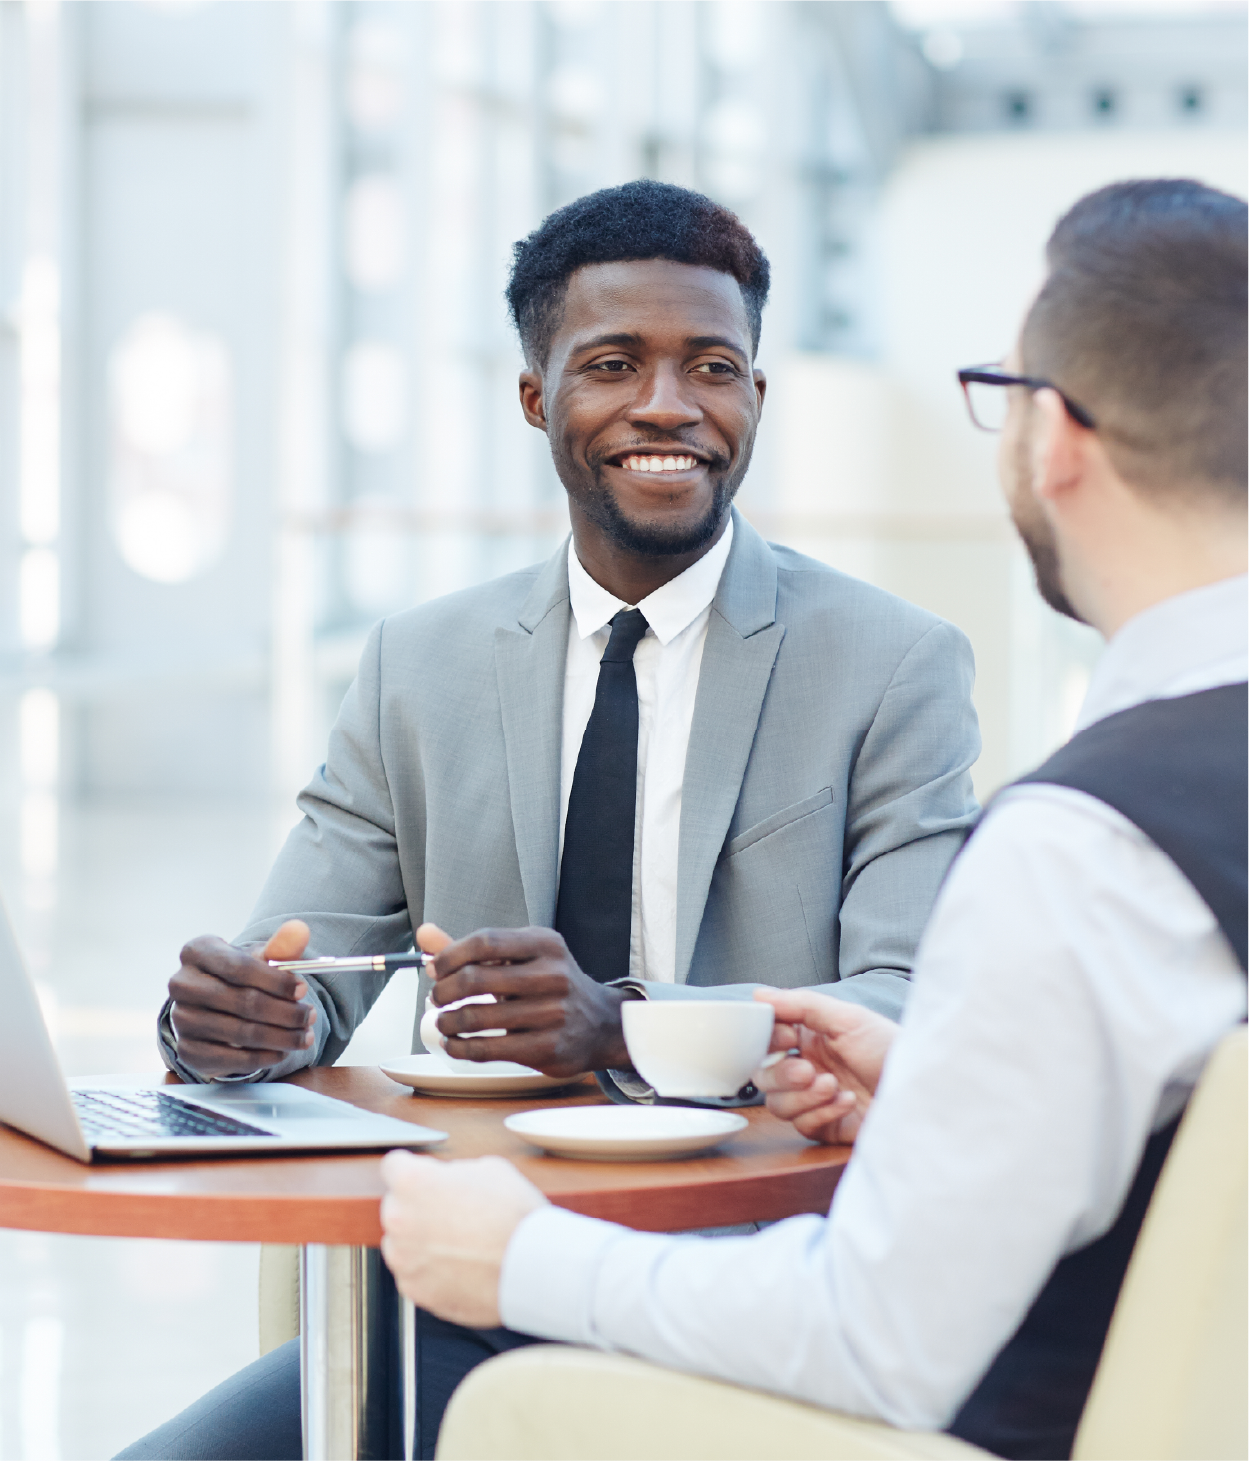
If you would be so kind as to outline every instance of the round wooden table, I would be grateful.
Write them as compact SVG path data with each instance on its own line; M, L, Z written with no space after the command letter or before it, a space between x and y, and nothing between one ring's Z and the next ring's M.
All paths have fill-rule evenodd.
M370 1067L339 1067L303 1072L293 1082L361 1107L449 1132L449 1140L430 1152L447 1159L495 1154L507 1157L558 1206L642 1229L665 1231L726 1225L826 1210L850 1149L813 1146L762 1108L747 1108L748 1129L729 1139L712 1156L674 1161L602 1163L544 1156L502 1125L506 1114L551 1105L606 1103L593 1080L517 1100L439 1098L419 1096ZM378 1155L309 1155L109 1163L85 1166L8 1128L0 1128L0 1226L102 1236L135 1236L290 1244L319 1243L376 1247L380 1241Z
M410 1454L415 1401L406 1389L400 1396L397 1422L378 1401L397 1345L404 1380L413 1372L414 1320L409 1306L398 1303L379 1254L380 1155L310 1155L82 1164L7 1128L0 1128L0 1226L62 1233L300 1245L305 1455L325 1461L389 1454L378 1434L403 1434L401 1454ZM449 1139L431 1153L445 1160L493 1154L509 1158L555 1205L654 1232L716 1227L826 1210L850 1149L813 1146L761 1107L743 1111L750 1125L709 1156L671 1161L606 1163L546 1157L502 1126L506 1114L556 1104L606 1104L592 1079L518 1100L420 1097L369 1066L303 1071L293 1081L363 1108L449 1132Z

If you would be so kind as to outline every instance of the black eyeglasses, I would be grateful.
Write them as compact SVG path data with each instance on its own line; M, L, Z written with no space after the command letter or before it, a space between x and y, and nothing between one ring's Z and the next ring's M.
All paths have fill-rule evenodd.
M960 369L957 373L973 424L984 431L1001 432L1006 421L1009 399L1003 387L1018 386L1033 390L1046 388L1055 390L1061 398L1068 413L1077 423L1089 429L1096 429L1093 417L1049 380L1006 373L996 363Z

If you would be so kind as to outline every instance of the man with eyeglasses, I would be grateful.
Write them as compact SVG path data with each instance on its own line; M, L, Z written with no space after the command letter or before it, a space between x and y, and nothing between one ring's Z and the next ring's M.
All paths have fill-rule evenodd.
M759 991L777 1010L773 1050L797 1052L758 1076L773 1110L815 1141L858 1140L828 1217L798 1216L753 1236L714 1243L639 1233L553 1208L505 1161L445 1164L397 1153L385 1159L384 1252L405 1294L445 1319L615 1350L905 1427L946 1430L1004 1457L1067 1457L1141 1220L1183 1107L1211 1050L1246 1013L1246 205L1192 181L1142 181L1114 185L1080 200L1058 224L1048 246L1049 271L1008 365L960 372L977 425L1002 425L999 471L1010 510L1049 604L1096 627L1108 639L1071 742L993 801L947 878L918 951L914 991L900 1028L863 1009L793 991Z

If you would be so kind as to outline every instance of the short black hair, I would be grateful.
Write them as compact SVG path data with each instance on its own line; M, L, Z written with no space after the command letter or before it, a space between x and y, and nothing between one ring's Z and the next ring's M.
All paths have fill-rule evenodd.
M513 246L514 259L506 295L527 361L545 366L571 274L583 266L602 263L662 259L714 269L731 275L739 285L748 316L753 350L757 350L770 282L770 264L755 239L734 213L701 194L673 185L644 179L590 193L551 213L533 233Z
M1113 183L1082 198L1059 220L1047 245L1048 276L1027 317L1020 341L1025 370L1050 379L1092 415L1110 458L1125 480L1144 491L1170 494L1196 491L1243 499L1246 489L1246 281L1248 208L1243 200L1190 179L1147 179Z

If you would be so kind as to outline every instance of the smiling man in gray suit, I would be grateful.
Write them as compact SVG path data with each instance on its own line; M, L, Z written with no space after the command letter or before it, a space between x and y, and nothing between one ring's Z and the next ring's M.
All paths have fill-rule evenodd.
M160 1023L167 1063L187 1079L272 1079L338 1057L386 976L299 977L268 967L266 958L405 951L415 935L436 957L436 1004L488 990L504 1002L442 1013L450 1054L469 1059L508 1058L560 1075L595 1069L617 1097L649 1095L629 1068L619 1020L625 998L749 994L756 985L813 986L896 1017L904 1001L915 945L944 872L976 810L968 771L978 752L970 649L958 630L909 604L761 539L730 506L749 463L766 383L753 364L768 281L768 262L738 219L700 195L648 181L588 196L555 213L518 248L508 297L527 357L519 388L526 419L546 434L571 507L572 539L547 563L390 618L373 630L331 739L327 760L300 799L305 816L280 855L249 927L234 945L206 937L188 943ZM301 1453L298 1340L277 1348L124 1453L128 1457L297 1458ZM524 1336L462 1329L419 1314L419 1454L430 1455L450 1390L475 1363ZM488 1041L463 1037L489 1026L509 1033Z
M958 630L918 608L760 538L730 505L749 463L766 384L753 362L768 285L768 261L737 218L698 194L644 181L585 197L554 214L518 248L508 297L526 354L520 401L528 422L546 433L570 504L573 538L546 563L389 618L373 630L321 767L299 801L305 815L280 855L249 926L234 945L209 937L188 943L160 1025L167 1063L187 1079L273 1078L338 1057L387 976L298 976L268 969L261 956L319 956L403 951L423 922L422 945L438 952L436 1004L491 990L507 1003L448 1011L439 1021L454 1056L518 1060L553 1074L613 1070L617 1091L646 1095L630 1078L618 1014L624 999L814 985L896 1017L903 1006L915 944L942 876L976 809L968 771L978 752L970 647ZM508 1035L485 1042L462 1037L501 1025Z

